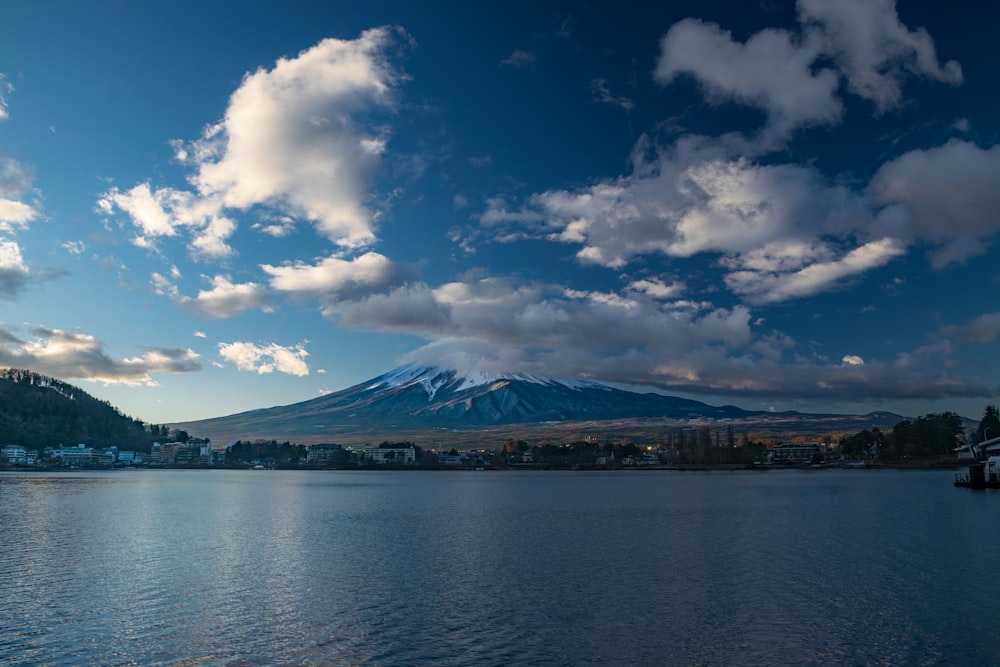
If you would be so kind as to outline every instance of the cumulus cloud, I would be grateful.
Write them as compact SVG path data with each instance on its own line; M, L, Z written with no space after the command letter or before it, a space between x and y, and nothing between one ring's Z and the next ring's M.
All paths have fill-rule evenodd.
M609 359L618 359L621 355L641 357L648 368L654 359L684 358L694 346L723 344L739 347L750 340L749 313L745 308L721 309L676 308L640 291L614 292L572 290L561 286L540 284L518 285L500 278L486 278L465 282L451 282L434 289L424 286L408 286L353 302L338 304L337 315L351 325L423 335L436 340L486 341L492 347L524 351L561 372L577 373L573 366L587 360L581 368L607 365Z
M268 374L276 371L282 373L297 376L304 376L309 374L309 369L305 359L308 355L303 343L287 347L272 343L265 345L260 345L250 342L233 342L231 343L219 343L218 348L220 357L234 364L239 371L254 372L261 374Z
M735 42L730 33L716 24L693 19L686 19L673 25L660 42L661 52L655 70L656 79L665 86L682 74L692 75L699 83L708 100L717 103L733 101L758 108L767 114L772 132L781 137L803 125L835 123L840 118L842 107L835 94L838 86L838 75L832 69L815 69L813 64L822 52L823 42L812 32L800 38L785 30L767 29L756 33L744 43Z
M403 361L485 370L510 370L577 377L596 377L604 380L700 394L723 392L735 395L792 399L849 396L855 399L924 398L989 395L988 388L953 377L947 348L931 346L888 359L864 359L847 351L837 356L838 362L821 361L781 332L759 332L748 307L721 308L708 304L654 298L655 290L634 289L632 282L621 293L569 289L556 285L519 285L495 277L447 284L435 289L425 286L402 287L385 294L337 304L337 316L344 325L423 336L429 343L403 357Z
M381 290L400 282L401 271L384 255L372 251L352 259L347 259L337 256L330 256L312 265L301 262L290 263L282 266L262 265L263 271L271 276L270 281L271 288L277 292L338 298Z
M824 51L832 57L847 79L850 91L873 102L880 112L898 106L902 98L902 82L907 75L926 77L936 81L956 85L963 82L961 67L955 60L939 64L932 38L924 28L909 29L899 21L894 0L798 0L797 4L800 20L820 30L825 43Z
M1000 208L1000 158L1000 145L984 149L970 142L953 140L941 146L925 150L913 150L881 166L871 180L869 188L875 203L888 206L900 205L906 213L899 231L915 238L939 246L931 256L932 267L941 268L985 251L986 241L1000 230L1000 218L996 213Z
M843 75L851 92L874 102L879 113L902 104L902 84L907 77L918 76L953 85L962 83L962 70L956 61L939 64L932 38L924 28L909 29L899 21L894 0L799 0L797 4L800 26L797 30L765 29L753 34L743 43L734 40L730 32L716 24L690 18L675 23L662 38L654 77L665 86L681 75L695 78L709 103L734 102L759 109L767 115L768 122L758 139L759 148L776 148L799 127L836 124L844 111L837 92Z
M685 292L687 288L683 282L677 281L666 284L661 279L645 279L634 281L628 285L628 289L634 291L644 293L658 299L671 299L676 297Z
M620 269L640 255L655 254L683 258L705 253L723 253L722 267L732 270L725 283L738 294L751 296L753 301L776 301L807 296L833 287L842 279L880 265L902 253L902 246L887 238L851 240L871 233L874 213L862 194L829 182L811 167L784 164L764 165L730 155L726 145L697 136L683 139L651 160L637 162L631 175L574 190L548 191L531 196L523 207L514 210L501 198L490 199L480 219L483 232L503 237L532 236L581 246L576 256L580 262Z
M39 203L32 188L33 177L31 171L23 164L13 159L0 157L0 233L11 234L20 229L24 228L39 215Z
M32 332L32 338L25 341L6 329L0 327L0 365L25 368L63 379L80 379L115 384L156 386L152 373L182 373L198 371L202 366L197 360L199 355L189 349L145 347L138 356L116 359L108 355L102 342L90 335L37 326Z
M230 277L225 275L217 275L211 278L211 289L199 291L196 297L188 297L177 294L177 290L158 274L154 274L154 281L159 287L161 293L168 293L178 305L211 319L218 319L234 317L255 308L270 312L269 296L265 288L255 282L233 283Z
M148 248L160 237L171 237L187 226L195 233L189 247L194 256L224 258L233 252L227 241L237 227L226 210L244 211L255 206L269 206L281 216L309 220L324 237L345 248L358 248L374 241L375 214L365 205L367 191L386 145L384 125L365 121L373 111L393 109L393 89L405 78L391 67L387 52L399 30L378 27L364 32L355 40L326 39L292 58L280 58L273 68L248 73L230 99L222 121L208 127L201 138L191 142L173 142L178 161L195 169L189 180L195 190L155 189L145 182L125 191L113 187L98 200L98 209L109 215L120 209L138 230L134 242ZM289 228L285 225L265 227L264 232L279 235Z
M141 248L155 248L158 237L172 237L177 235L180 228L189 227L194 230L189 249L194 257L219 259L227 257L235 253L226 241L236 229L236 223L221 213L221 200L216 197L198 197L195 193L167 188L153 191L149 183L141 183L124 192L112 187L98 200L98 211L111 216L116 208L128 214L137 230L132 243Z
M0 241L0 297L13 300L18 297L26 285L29 277L29 270L23 259L19 245L14 241Z

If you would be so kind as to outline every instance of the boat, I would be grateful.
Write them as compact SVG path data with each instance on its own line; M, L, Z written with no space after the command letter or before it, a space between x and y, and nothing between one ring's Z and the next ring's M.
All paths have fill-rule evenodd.
M982 462L969 464L967 472L956 474L954 483L956 487L979 489L992 488L1000 488L1000 456L991 456Z

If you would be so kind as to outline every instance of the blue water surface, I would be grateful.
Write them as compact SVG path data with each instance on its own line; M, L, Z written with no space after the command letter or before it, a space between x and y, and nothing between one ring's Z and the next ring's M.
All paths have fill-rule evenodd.
M626 471L606 472L390 472L165 470L55 473L0 473L0 664L14 665L1000 665L1000 492L955 489L950 471L792 470L721 472Z

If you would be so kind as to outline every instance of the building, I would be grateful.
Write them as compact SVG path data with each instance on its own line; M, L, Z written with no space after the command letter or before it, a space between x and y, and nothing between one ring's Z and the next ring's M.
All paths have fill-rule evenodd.
M330 443L311 444L308 449L306 462L311 465L327 465L333 463L342 457L344 449L341 445Z
M190 465L213 465L213 453L209 439L190 438L186 443L176 442L165 443L159 446L159 464Z
M64 447L53 451L53 458L61 461L61 465L69 467L82 467L100 465L106 464L107 460L102 452L95 452L94 448L88 447L84 444L80 444L76 447Z
M361 456L364 461L380 464L411 464L415 462L415 450L413 447L403 448L389 448L366 447L352 450Z
M822 449L818 443L784 443L769 448L767 454L768 462L777 465L797 465L808 464L823 458Z
M5 445L0 451L0 462L4 462L13 465L23 465L28 463L28 452L25 447L18 445Z
M118 452L118 462L124 465L131 465L140 464L143 462L142 453L130 450L126 450Z

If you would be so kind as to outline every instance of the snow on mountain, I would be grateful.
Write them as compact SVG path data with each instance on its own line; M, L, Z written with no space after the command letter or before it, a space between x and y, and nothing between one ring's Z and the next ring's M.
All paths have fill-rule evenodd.
M592 389L612 391L611 387L590 380L571 379L523 373L477 370L459 370L432 366L404 365L372 380L369 390L390 389L419 385L425 388L429 400L433 400L439 389L446 386L449 390L458 392L488 385L499 390L507 380L540 385L562 386L575 390Z
M366 440L391 437L395 433L437 433L480 430L504 426L528 426L581 423L616 422L623 420L707 420L756 418L763 415L772 420L775 414L742 410L733 406L713 406L697 401L655 393L638 393L614 388L597 382L520 373L485 371L465 371L431 366L407 365L343 390L295 404L259 409L228 416L177 425L186 430L215 438L301 438L319 442L356 438ZM871 425L867 416L861 423Z

